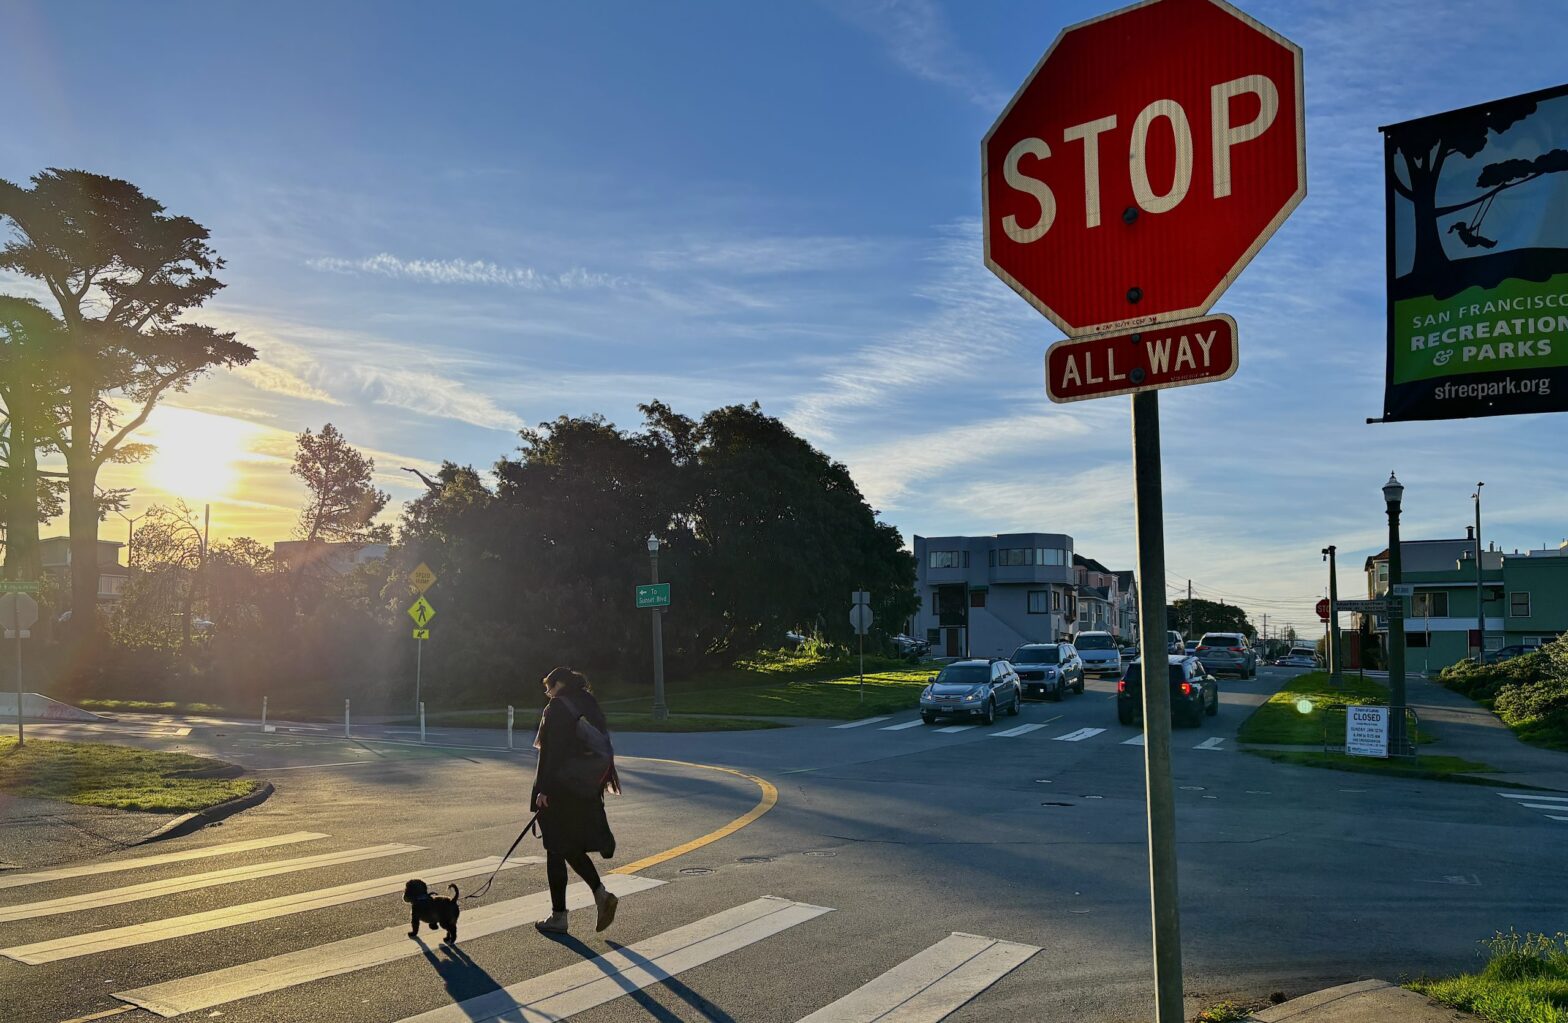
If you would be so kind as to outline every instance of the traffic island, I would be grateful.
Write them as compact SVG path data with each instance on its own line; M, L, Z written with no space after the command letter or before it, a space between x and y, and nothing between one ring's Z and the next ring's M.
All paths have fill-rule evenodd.
M184 754L97 743L81 743L33 739L20 746L14 738L0 738L0 792L23 799L50 800L74 805L153 814L200 812L234 799L251 795L262 783L241 777L244 768L217 760Z

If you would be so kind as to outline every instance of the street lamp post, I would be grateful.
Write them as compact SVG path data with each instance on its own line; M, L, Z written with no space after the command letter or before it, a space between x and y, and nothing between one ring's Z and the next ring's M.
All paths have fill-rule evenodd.
M1342 644L1338 629L1336 545L1329 545L1321 550L1329 566L1329 628L1325 653L1328 658L1331 685L1338 687L1342 685Z
M1485 642L1484 594L1483 586L1481 526L1481 489L1485 483L1478 482L1473 496L1475 503L1475 546L1474 550L1477 597L1477 664L1484 664Z
M1400 597L1394 595L1402 580L1402 566L1400 546L1399 519L1404 488L1392 472L1389 479L1382 489L1387 509L1389 532L1389 585L1387 593L1388 611L1390 706L1390 737L1391 753L1402 755L1406 752L1405 733L1406 696L1404 620Z
M655 606L652 610L652 628L654 663L654 696L652 714L655 720L666 720L669 714L665 699L662 641L662 608ZM647 548L649 552L652 583L658 583L658 552L661 544L655 535L650 534L647 541Z

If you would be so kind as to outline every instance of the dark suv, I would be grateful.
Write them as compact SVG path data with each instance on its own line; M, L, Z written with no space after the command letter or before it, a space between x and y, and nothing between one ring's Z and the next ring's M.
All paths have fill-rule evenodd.
M1038 643L1019 646L1009 659L1017 672L1025 697L1043 697L1059 701L1068 690L1080 694L1084 693L1084 666L1074 646L1069 643Z
M1201 725L1203 716L1215 716L1218 711L1219 689L1217 680L1205 672L1203 664L1193 655L1168 655L1168 675L1172 722L1195 726ZM1117 689L1117 714L1121 725L1133 725L1142 719L1142 670L1141 659L1127 665Z

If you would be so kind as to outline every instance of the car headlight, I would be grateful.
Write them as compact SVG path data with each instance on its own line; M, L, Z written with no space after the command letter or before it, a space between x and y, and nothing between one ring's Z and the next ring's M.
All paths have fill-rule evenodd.
M920 695L921 700L925 700L930 699L932 695L932 687L929 685L923 689Z
M963 698L965 702L974 702L979 700L981 695L979 691L972 691Z
M1045 668L1043 672L1044 677L1048 679L1057 677L1057 668Z

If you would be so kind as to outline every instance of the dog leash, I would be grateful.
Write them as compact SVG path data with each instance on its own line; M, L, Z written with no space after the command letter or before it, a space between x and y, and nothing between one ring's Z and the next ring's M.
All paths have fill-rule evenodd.
M514 841L493 872L480 888L461 897L466 900L480 897L489 889L500 870L524 838L531 832L537 833L537 823L539 814L537 810Z

